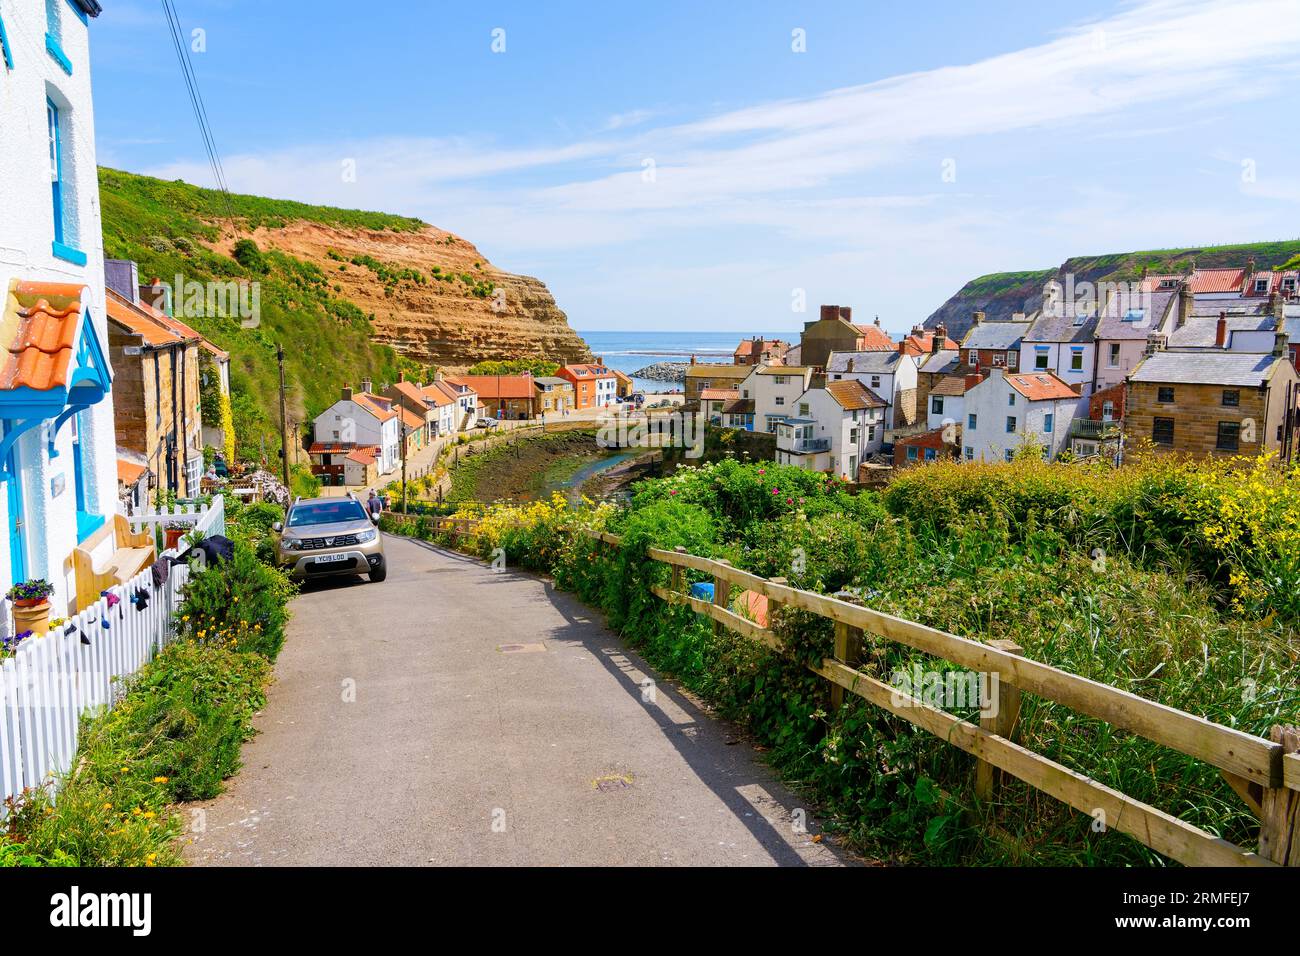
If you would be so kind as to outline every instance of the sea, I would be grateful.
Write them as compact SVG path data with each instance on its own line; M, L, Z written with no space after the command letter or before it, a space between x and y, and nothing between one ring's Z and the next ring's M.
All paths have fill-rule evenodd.
M649 393L682 391L682 384L656 381L638 377L632 374L643 367L660 362L689 362L692 355L701 363L732 363L735 348L743 339L761 335L767 338L781 338L790 342L792 335L789 329L782 333L729 331L719 332L686 330L678 331L625 331L577 330L595 355L603 358L606 365L631 376L637 389Z

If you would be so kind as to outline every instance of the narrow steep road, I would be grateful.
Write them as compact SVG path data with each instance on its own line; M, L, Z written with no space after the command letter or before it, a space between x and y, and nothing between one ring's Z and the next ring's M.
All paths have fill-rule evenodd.
M310 585L293 603L294 618L256 738L244 748L244 767L219 798L196 806L187 857L199 865L844 865L848 858L828 843L814 841L815 820L799 833L800 804L729 725L708 716L672 685L657 682L650 696L642 684L656 675L588 609L541 578L514 572L495 573L482 562L420 542L387 536L390 577L380 585L348 580Z

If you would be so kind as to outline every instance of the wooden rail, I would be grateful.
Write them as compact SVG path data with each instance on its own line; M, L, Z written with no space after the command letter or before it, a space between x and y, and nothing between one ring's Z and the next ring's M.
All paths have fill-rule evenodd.
M831 619L836 625L835 654L809 669L833 684L833 706L838 706L844 693L854 694L977 757L977 795L986 799L992 795L995 767L1175 860L1189 865L1246 866L1300 865L1300 731L1275 726L1272 741L1240 731L1026 657L1010 641L985 644L874 610L852 597L845 599L792 588L781 579L766 579L719 561L684 552L650 548L647 556L673 568L671 587L653 585L650 591L667 603L687 606L715 622L781 653L786 649L778 634L730 610L729 594L734 586L767 596L771 608L795 607ZM1217 767L1261 822L1259 853L1244 849L1032 751L1014 741L1021 692L1032 693ZM997 674L1005 712L976 724L956 716L855 668L866 634L893 640L978 673ZM715 586L713 602L689 595L684 569L711 575ZM586 531L598 546L621 547L621 538L608 532ZM474 519L453 519L447 530L459 536L474 534Z

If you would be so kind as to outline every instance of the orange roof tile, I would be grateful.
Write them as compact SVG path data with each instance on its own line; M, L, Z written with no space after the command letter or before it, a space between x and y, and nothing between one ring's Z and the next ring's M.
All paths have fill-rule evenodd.
M739 389L704 388L700 391L699 396L701 400L718 400L727 401L739 398Z
M130 332L141 337L147 346L162 347L179 344L183 341L182 337L118 297L110 291L106 298L107 313L110 320Z
M1031 401L1076 398L1081 397L1071 386L1052 373L1006 375L1008 383L1021 394Z
M506 375L498 376L490 375L448 377L448 381L469 386L482 398L493 399L503 398L508 399L530 399L535 397L534 379L527 375Z
M858 351L893 351L897 346L885 331L875 324L863 326L853 326L859 333Z
M117 480L127 486L133 485L147 472L147 466L120 457L116 459Z
M886 403L878 396L856 379L832 382L826 384L826 390L837 403L845 410L858 410L876 407L885 407Z
M378 448L374 446L358 446L350 451L345 457L349 460L365 465L374 464L377 459Z
M418 429L424 426L425 422L424 418L404 406L399 406L402 421L408 429Z
M74 283L26 282L15 280L11 283L4 311L3 330L9 340L8 353L0 370L0 389L9 390L25 386L40 391L68 385L82 311L81 295L85 286Z

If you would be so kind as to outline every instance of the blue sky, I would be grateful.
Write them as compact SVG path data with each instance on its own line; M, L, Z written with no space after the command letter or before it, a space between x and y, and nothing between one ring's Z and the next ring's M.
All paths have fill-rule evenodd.
M579 329L716 329L794 332L824 301L844 304L898 332L923 319L967 279L987 272L1054 266L1069 255L1294 237L1300 234L1299 0L1182 0L893 4L862 2L703 4L330 2L175 0L184 29L205 31L206 51L192 55L230 186L239 191L413 215L467 237L498 267L543 278ZM105 165L211 185L159 4L145 0L106 0L92 40L99 159ZM346 160L355 161L355 182L341 175ZM497 29L504 31L504 52L492 51Z

